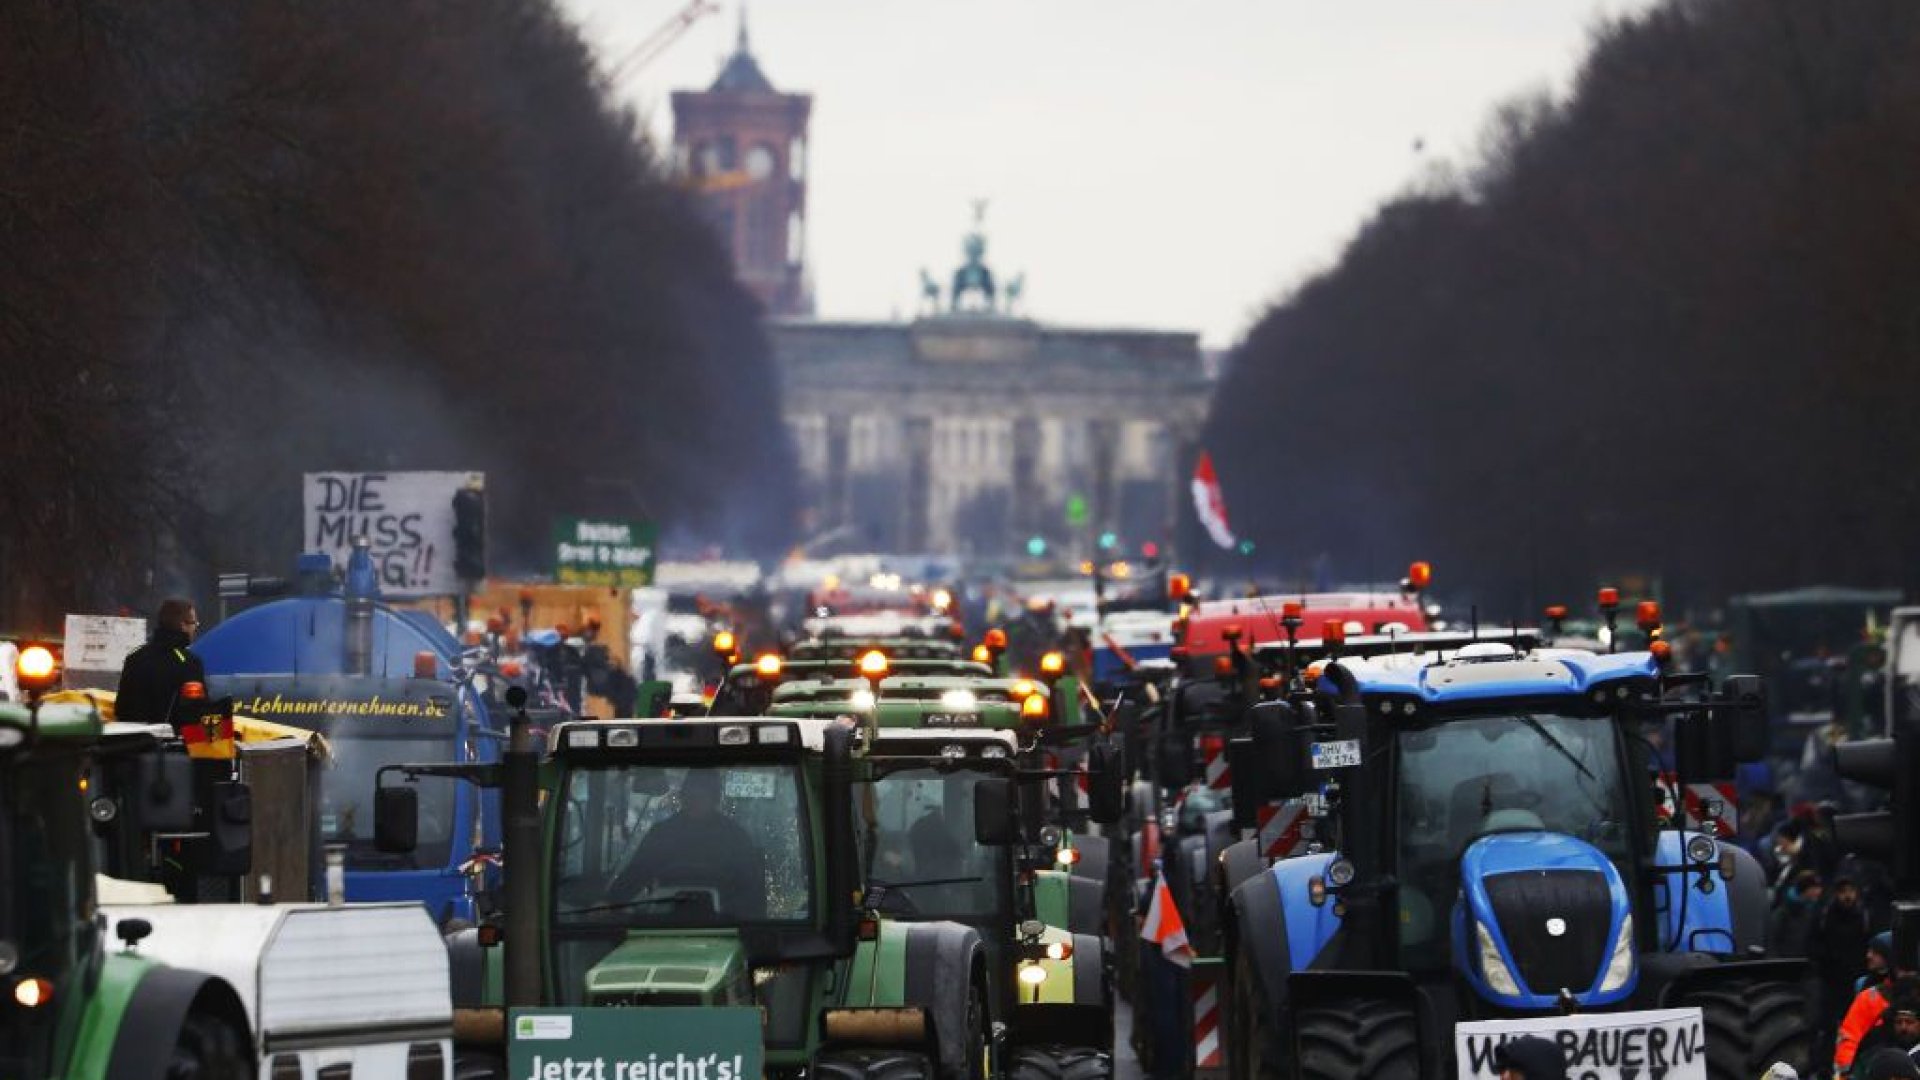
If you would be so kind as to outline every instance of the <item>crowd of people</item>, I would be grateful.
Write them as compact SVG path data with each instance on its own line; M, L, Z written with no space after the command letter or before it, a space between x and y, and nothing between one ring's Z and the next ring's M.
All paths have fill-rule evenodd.
M1772 881L1768 937L1772 954L1809 961L1809 1020L1815 1034L1816 1075L1855 1078L1920 1077L1920 980L1911 958L1896 958L1890 929L1894 897L1892 882L1882 865L1840 852L1833 839L1834 806L1801 803L1775 822L1761 815L1742 838Z

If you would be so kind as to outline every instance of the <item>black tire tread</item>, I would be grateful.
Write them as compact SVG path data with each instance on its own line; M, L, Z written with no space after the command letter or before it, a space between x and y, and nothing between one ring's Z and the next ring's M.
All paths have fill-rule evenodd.
M249 1080L254 1072L250 1033L237 1029L233 1020L220 1013L205 1011L196 1006L185 1017L163 1074L169 1080Z
M1418 1019L1410 1003L1378 1000L1346 1000L1300 1010L1296 1024L1299 1053L1298 1074L1301 1080L1418 1080L1420 1073Z
M935 1075L936 1070L926 1057L918 1053L887 1050L834 1051L819 1058L811 1071L813 1076L830 1080L927 1080Z
M1798 984L1771 980L1738 980L1706 987L1686 995L1680 1005L1701 1007L1706 1045L1707 1070L1710 1080L1733 1080L1759 1075L1776 1061L1785 1061L1803 1074L1810 1074L1813 1032L1807 1020L1808 1005Z
M1007 1080L1109 1080L1113 1075L1112 1056L1104 1050L1085 1047L1023 1046L1011 1050L1006 1071Z

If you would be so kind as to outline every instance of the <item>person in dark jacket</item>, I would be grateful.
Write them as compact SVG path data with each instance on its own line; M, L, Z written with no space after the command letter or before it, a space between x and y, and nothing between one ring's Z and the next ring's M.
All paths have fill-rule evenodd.
M1495 1050L1494 1061L1500 1080L1567 1080L1568 1074L1564 1056L1557 1043L1537 1036L1522 1036L1503 1043Z
M149 642L127 656L122 670L115 706L116 720L139 723L172 723L177 730L185 715L175 715L182 685L191 682L205 683L205 668L200 658L189 648L199 624L193 603L185 599L173 598L164 601L156 614Z
M1821 990L1820 1017L1827 1032L1834 1032L1856 997L1854 981L1866 969L1866 953L1871 931L1857 884L1851 878L1839 877L1831 883L1826 903L1809 942L1809 956L1813 958Z
M1862 1074L1865 1080L1920 1080L1920 1069L1909 1055L1895 1048L1888 1047L1875 1052L1872 1058L1868 1059Z
M1824 886L1818 874L1811 870L1801 870L1778 896L1770 917L1768 938L1773 954L1781 957L1802 958L1807 956L1824 892Z

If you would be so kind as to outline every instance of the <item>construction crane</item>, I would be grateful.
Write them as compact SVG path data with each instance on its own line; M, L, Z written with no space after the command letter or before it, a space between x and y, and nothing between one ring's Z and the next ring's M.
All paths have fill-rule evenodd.
M635 46L607 71L607 84L615 87L625 78L637 72L655 60L701 19L720 10L719 5L712 0L690 0L683 8Z

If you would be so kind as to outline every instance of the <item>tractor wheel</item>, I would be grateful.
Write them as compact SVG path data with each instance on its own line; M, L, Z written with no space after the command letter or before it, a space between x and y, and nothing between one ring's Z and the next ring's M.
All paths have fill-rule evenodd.
M992 1036L983 992L976 986L968 995L966 1030L968 1041L968 1051L965 1063L966 1074L947 1080L985 1080L993 1074L991 1053Z
M216 1013L194 1010L186 1016L170 1054L163 1074L166 1080L244 1080L254 1073L249 1035L235 1026L227 1017Z
M1419 1080L1420 1064L1417 1017L1411 1005L1391 1001L1351 999L1300 1010L1295 1027L1299 1051L1298 1074L1300 1080Z
M1279 1062L1268 1060L1267 1053L1265 1007L1249 957L1240 957L1235 962L1226 1033L1228 1048L1227 1058L1231 1080L1280 1080L1286 1075Z
M1707 1072L1710 1080L1728 1080L1759 1075L1776 1061L1785 1061L1803 1074L1810 1074L1813 1033L1807 1021L1808 1011L1804 993L1796 983L1769 980L1727 982L1689 993L1678 1004L1702 1008L1706 1045Z
M835 1052L817 1059L810 1075L827 1080L930 1080L935 1074L934 1068L925 1056L916 1052L876 1051Z
M508 1073L505 1059L493 1053L456 1050L453 1076L454 1080L504 1080Z
M1021 1047L1011 1051L1006 1080L1108 1080L1114 1074L1111 1055L1100 1049L1077 1047Z

